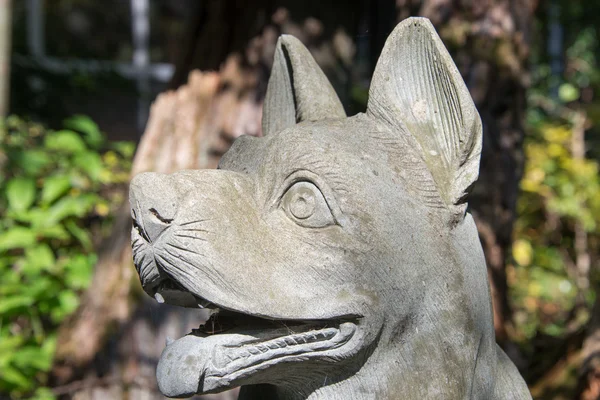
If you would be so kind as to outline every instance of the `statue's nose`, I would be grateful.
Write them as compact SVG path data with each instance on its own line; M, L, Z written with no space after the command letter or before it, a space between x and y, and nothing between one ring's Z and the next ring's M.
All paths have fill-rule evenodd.
M130 185L130 204L134 227L146 241L153 242L169 227L174 218L177 207L177 198L176 193L167 175L152 173L143 173L135 176Z

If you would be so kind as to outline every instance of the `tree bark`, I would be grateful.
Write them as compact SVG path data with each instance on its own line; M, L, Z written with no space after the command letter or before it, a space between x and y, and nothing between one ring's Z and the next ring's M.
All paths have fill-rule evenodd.
M588 325L586 335L581 352L582 363L580 368L578 385L576 399L583 400L595 400L600 399L600 285L596 285L595 291L596 297L594 305L592 309L591 319Z

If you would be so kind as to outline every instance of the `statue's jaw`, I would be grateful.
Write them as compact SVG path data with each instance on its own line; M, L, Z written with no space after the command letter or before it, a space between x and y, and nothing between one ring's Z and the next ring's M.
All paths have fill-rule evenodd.
M310 366L316 365L326 368L339 368L338 363L357 354L363 346L364 336L362 318L358 313L350 315L331 312L324 314L324 310L317 310L319 317L288 317L279 310L273 309L273 315L254 316L251 303L244 302L245 312L236 309L235 303L223 304L203 293L202 289L187 287L177 274L170 275L166 271L178 271L162 257L170 232L165 230L159 234L160 238L150 245L144 230L134 222L132 233L134 260L146 292L162 303L191 308L199 308L212 317L202 326L181 339L168 343L161 356L157 369L157 379L161 392L168 397L184 397L199 393L212 393L247 384L269 383L278 384L278 379L285 381L296 364L311 370L296 374L292 372L291 378L296 379L312 375L318 371Z
M317 361L332 363L353 356L360 346L359 335L355 335L358 329L357 321L344 318L324 321L274 320L251 316L227 310L215 310L211 317L204 325L178 340L168 343L161 356L157 369L157 379L161 392L168 397L184 397L199 393L219 392L239 385L258 383L272 383L273 378L279 376L271 370L281 365L298 362ZM268 369L270 373L261 376Z

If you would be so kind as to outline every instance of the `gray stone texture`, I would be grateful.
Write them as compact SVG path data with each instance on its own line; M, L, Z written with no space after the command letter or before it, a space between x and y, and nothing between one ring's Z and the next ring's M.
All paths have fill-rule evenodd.
M482 124L465 84L429 20L413 17L400 23L388 39L373 77L367 112L348 118L331 85L304 46L292 36L280 37L264 106L262 138L240 137L221 161L218 170L184 171L168 175L147 173L138 175L131 184L134 260L146 293L170 304L201 308L210 318L205 325L182 338L167 344L158 364L157 375L161 392L172 397L218 392L243 385L239 398L318 399L531 399L527 387L512 363L495 343L485 262L474 221L466 211L468 190L478 176Z

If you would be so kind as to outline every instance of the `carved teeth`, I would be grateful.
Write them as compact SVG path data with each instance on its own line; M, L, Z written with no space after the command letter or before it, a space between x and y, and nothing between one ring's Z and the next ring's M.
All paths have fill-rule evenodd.
M292 346L307 344L332 339L336 334L338 330L330 328L324 331L310 332L274 339L263 343L250 345L245 350L244 358L249 356L267 352L267 351L281 349Z
M256 346L260 351L264 353L268 351L270 349L267 346L261 345L260 344Z
M297 344L303 344L307 342L305 337L301 335L296 335L293 337Z
M261 351L255 347L251 347L247 350L253 355L256 355L261 353Z

